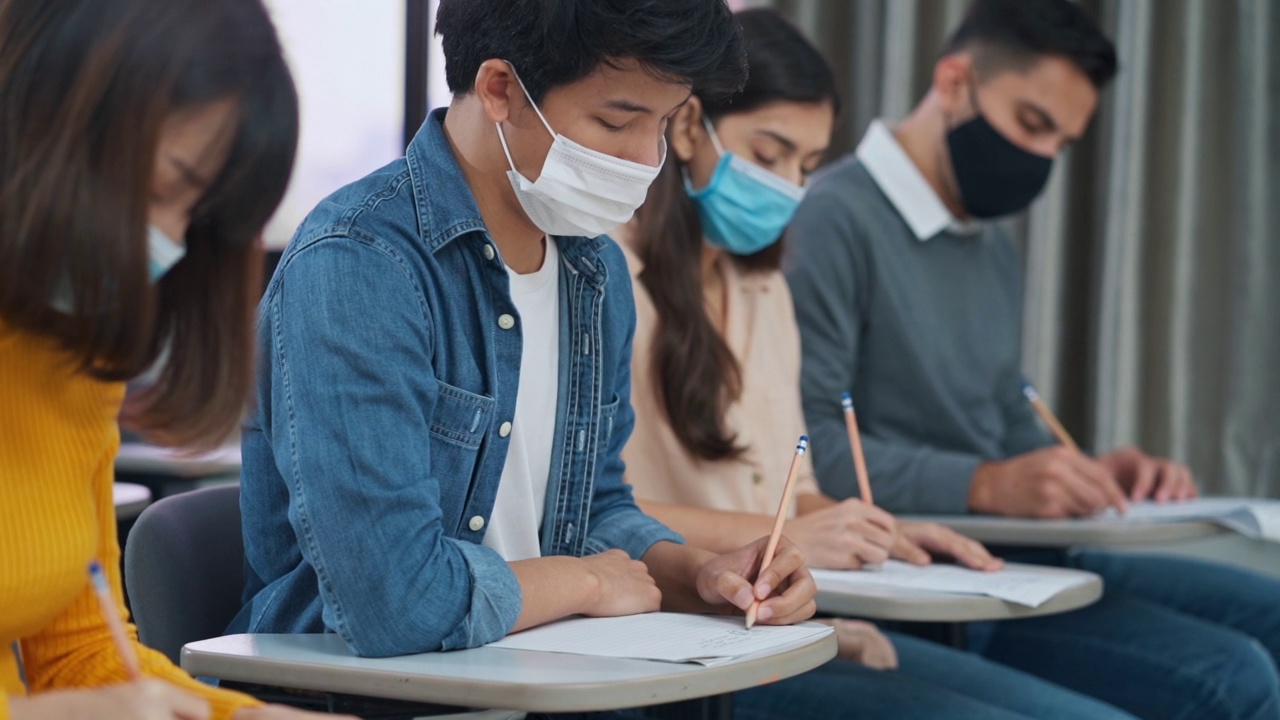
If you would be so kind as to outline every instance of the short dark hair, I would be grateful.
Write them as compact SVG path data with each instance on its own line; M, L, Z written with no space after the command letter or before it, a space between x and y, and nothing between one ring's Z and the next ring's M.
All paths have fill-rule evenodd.
M973 50L979 72L993 72L1010 68L1024 68L1043 56L1061 56L1076 66L1100 90L1116 76L1118 65L1114 46L1084 9L1071 0L974 0L957 30L950 37L942 54L946 56L964 50Z
M482 62L496 58L511 62L534 102L539 102L550 89L583 79L603 64L613 65L631 59L659 78L688 84L718 98L734 94L742 86L748 72L740 33L724 0L440 0L436 21L436 33L442 37L448 87L456 97L470 93Z
M725 409L740 396L743 382L741 369L730 347L707 316L700 267L704 233L698 213L685 188L681 163L674 152L668 152L666 162L637 215L635 236L644 268L638 277L654 302L658 317L650 363L657 399L677 440L692 456L712 462L738 458L746 451L725 425ZM708 98L699 87L694 87L707 117L713 120L739 113L747 113L774 103L827 104L838 114L839 96L831 68L821 54L787 18L773 9L752 9L735 14L743 33L751 72L743 91L727 99ZM757 254L732 259L749 272L777 270L783 249L781 240Z
M158 441L211 443L233 431L242 417L253 379L252 319L261 284L260 232L283 196L291 171L298 133L298 102L277 35L261 0L0 0L0 331L23 331L54 340L81 371L112 382L135 377L165 357L157 381L125 404L125 417ZM147 230L152 181L162 124L176 113L228 99L236 102L234 136L225 165L193 208L185 239L186 255L155 285L149 280Z

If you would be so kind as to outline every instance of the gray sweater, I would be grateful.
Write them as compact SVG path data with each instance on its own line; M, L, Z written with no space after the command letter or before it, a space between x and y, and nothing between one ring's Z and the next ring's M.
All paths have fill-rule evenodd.
M907 513L967 513L969 485L976 467L984 460L1004 459L1051 443L1021 393L1020 346L1020 262L1010 237L991 223L968 235L950 229L920 241L862 164L852 155L835 164L814 183L788 232L787 275L794 298L803 347L802 394L816 474L824 492L841 499L858 495L857 485L840 399L842 391L852 391L876 503L891 511Z

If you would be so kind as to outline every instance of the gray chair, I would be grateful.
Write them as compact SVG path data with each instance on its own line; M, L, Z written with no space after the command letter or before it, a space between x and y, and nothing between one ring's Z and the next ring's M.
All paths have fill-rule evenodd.
M164 498L146 508L135 522L125 545L125 582L140 640L178 663L180 651L186 643L220 636L241 606L244 558L238 484L196 490Z

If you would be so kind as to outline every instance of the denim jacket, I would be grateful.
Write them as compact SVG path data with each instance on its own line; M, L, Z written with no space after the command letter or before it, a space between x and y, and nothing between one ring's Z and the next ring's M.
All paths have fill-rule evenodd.
M444 111L431 114L403 157L321 202L301 225L272 278L259 311L257 404L244 430L241 500L246 557L244 606L230 627L232 632L337 632L358 655L384 656L479 646L504 636L515 623L523 602L514 573L498 554L482 545L509 447L501 426L514 418L522 349L520 318L509 294L508 275L443 132ZM637 510L619 456L634 424L630 394L630 357L635 314L628 269L620 249L608 238L560 238L560 356L555 438L541 536L542 554L582 556L617 547L637 559L659 540L680 542L679 536Z

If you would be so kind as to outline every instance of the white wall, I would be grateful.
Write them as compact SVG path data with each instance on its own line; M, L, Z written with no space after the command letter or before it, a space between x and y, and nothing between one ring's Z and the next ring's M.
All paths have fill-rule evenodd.
M301 103L301 134L299 152L290 187L279 212L267 227L265 239L269 247L283 247L307 213L329 193L398 157L403 151L404 74L405 56L405 3L401 0L266 0L283 42L298 89Z
M433 109L448 105L452 99L448 89L445 74L445 60L440 38L434 35L435 25L435 17L438 5L438 0L431 0L429 11L430 34L429 39L428 74L428 108Z

